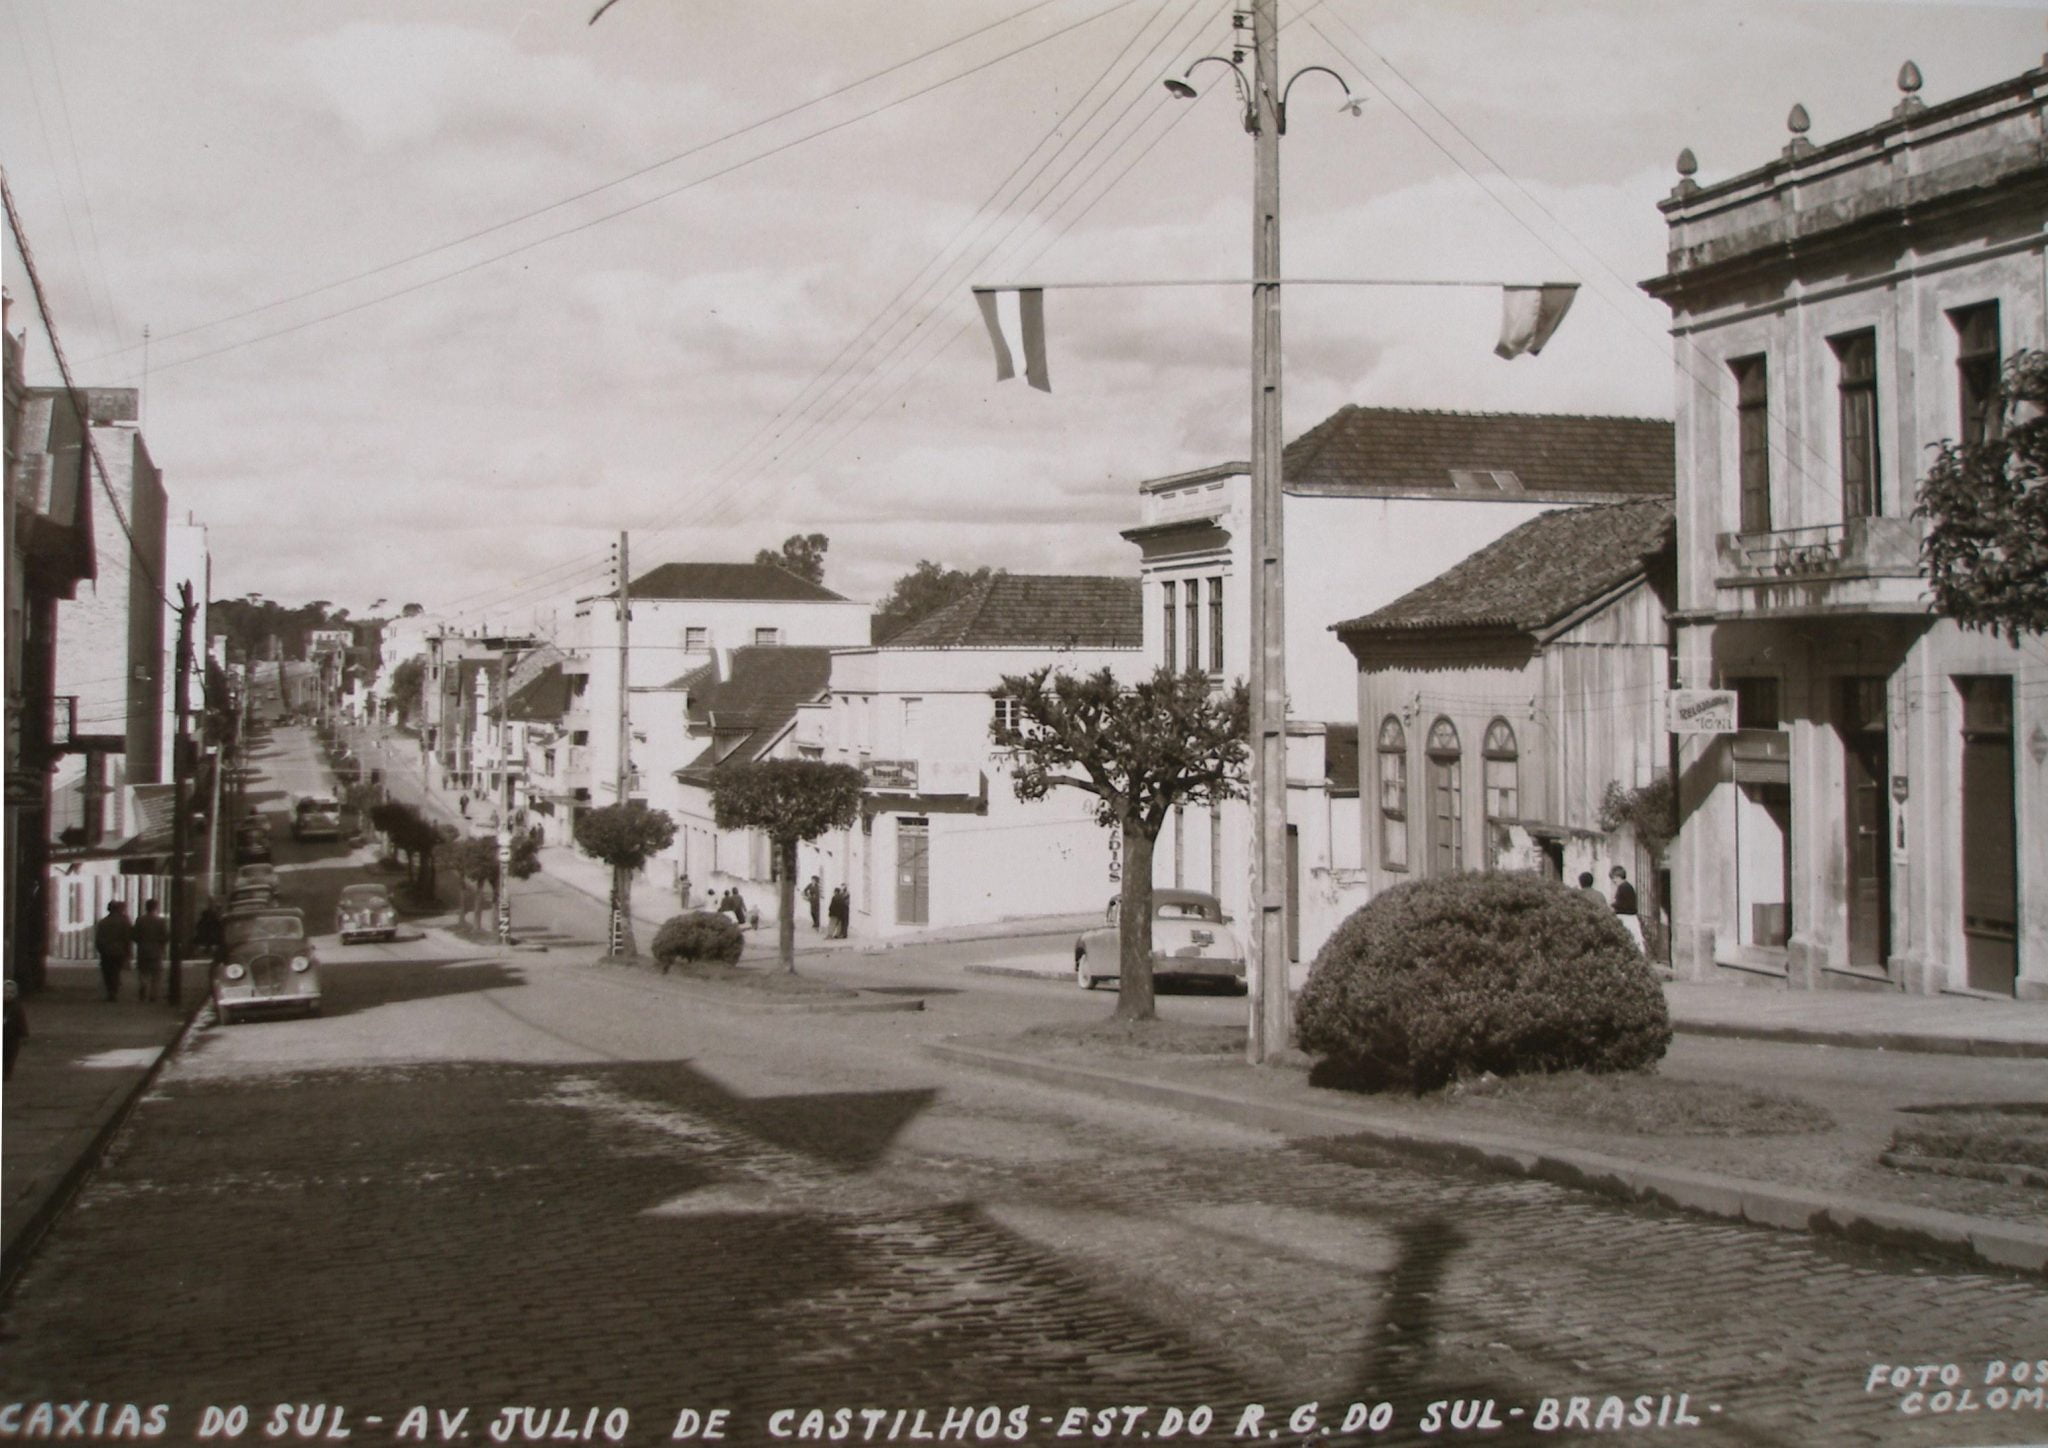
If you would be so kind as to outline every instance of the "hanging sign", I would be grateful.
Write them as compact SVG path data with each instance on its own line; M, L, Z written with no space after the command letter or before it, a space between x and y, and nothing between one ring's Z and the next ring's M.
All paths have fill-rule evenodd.
M1667 694L1666 727L1668 732L1676 734L1713 734L1733 732L1736 728L1736 693L1731 690L1676 689Z

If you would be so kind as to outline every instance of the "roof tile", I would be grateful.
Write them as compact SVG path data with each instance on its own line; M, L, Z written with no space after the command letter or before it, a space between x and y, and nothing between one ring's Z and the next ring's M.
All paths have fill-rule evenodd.
M1143 648L1141 589L1137 578L1091 575L1051 575L995 573L952 602L887 640L885 648Z

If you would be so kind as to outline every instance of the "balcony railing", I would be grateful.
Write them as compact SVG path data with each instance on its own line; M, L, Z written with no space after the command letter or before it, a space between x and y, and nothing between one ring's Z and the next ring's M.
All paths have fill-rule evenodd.
M1723 580L1737 582L1845 576L1919 577L1921 525L1913 518L1875 516L1852 518L1840 523L1777 530L1769 532L1720 534L1716 542Z

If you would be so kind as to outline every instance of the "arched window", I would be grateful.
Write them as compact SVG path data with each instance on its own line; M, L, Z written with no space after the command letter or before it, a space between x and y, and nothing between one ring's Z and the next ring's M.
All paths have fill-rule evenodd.
M1388 715L1380 726L1377 745L1380 824L1380 862L1383 868L1405 871L1408 867L1408 765L1405 732L1397 716Z
M1452 874L1463 869L1461 745L1457 731L1450 719L1440 716L1432 724L1425 743L1428 760L1430 873Z
M1498 869L1509 842L1508 824L1520 818L1517 742L1511 725L1503 718L1496 718L1488 725L1483 742L1483 781L1486 830L1487 868Z

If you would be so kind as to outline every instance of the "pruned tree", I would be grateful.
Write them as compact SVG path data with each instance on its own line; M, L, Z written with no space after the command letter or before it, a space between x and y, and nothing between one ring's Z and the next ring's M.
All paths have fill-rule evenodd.
M584 810L576 815L573 834L580 851L609 865L613 871L610 938L613 955L630 959L638 955L630 908L632 878L655 855L674 841L675 823L669 814L636 801Z
M1093 794L1098 824L1120 831L1123 868L1119 894L1119 988L1115 1017L1150 1020L1155 1013L1152 965L1152 864L1155 842L1174 806L1240 796L1248 753L1249 693L1242 683L1219 695L1201 671L1176 674L1164 668L1131 687L1120 684L1108 669L1080 677L1046 667L1021 676L1005 676L992 695L1015 706L998 712L990 727L994 743L1012 753L1012 785L1020 800L1041 800L1060 787Z
M485 929L483 912L486 895L495 896L497 873L497 857L495 841L488 836L468 836L444 842L439 851L440 865L457 876L461 893L458 915L473 918L474 928L481 933Z
M2023 635L2048 633L2048 467L2048 352L2022 351L2006 362L1990 422L2003 417L2003 427L1986 426L1984 438L1964 445L1948 439L1937 445L1935 460L1920 484L1915 515L1929 520L1922 554L1936 610L1970 629L2000 633L2016 646Z
M778 959L785 970L794 971L795 874L798 844L852 824L857 817L865 781L862 772L853 766L800 759L774 759L721 766L713 775L712 796L715 823L722 829L756 828L767 835L776 853L778 879Z
M930 560L921 560L913 571L898 578L887 596L877 605L872 626L873 641L881 643L958 598L992 576L992 570L986 566L971 572L946 567Z
M808 581L822 586L824 577L824 559L829 547L829 538L821 532L805 535L792 535L784 540L779 552L762 548L756 553L756 563L780 567Z
M370 819L372 826L385 836L392 849L406 857L409 878L422 895L431 897L434 883L433 868L434 855L443 838L432 822L416 807L406 802L393 800L381 803L371 808Z

